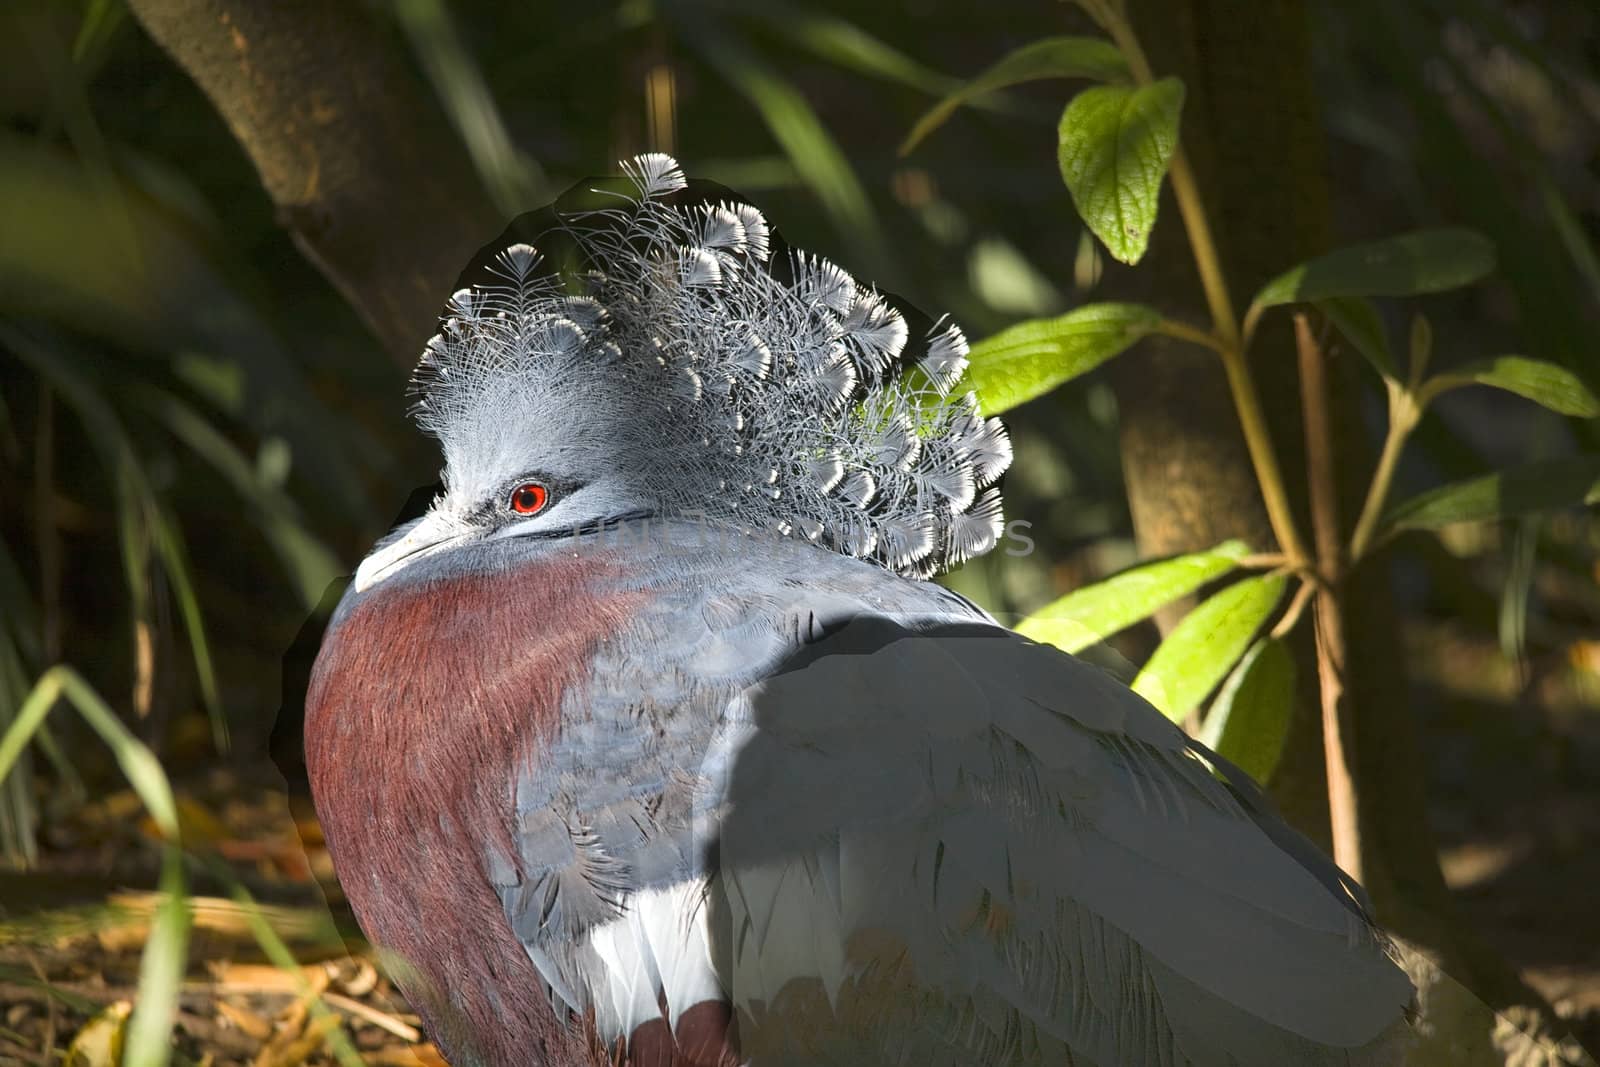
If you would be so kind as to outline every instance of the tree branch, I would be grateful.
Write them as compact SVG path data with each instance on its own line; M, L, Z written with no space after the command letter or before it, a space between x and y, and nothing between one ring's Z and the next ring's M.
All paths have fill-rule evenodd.
M413 363L459 270L502 226L440 111L387 35L361 5L307 0L131 0L130 7L144 27L206 93L252 161L269 196L300 249L358 310L397 362Z

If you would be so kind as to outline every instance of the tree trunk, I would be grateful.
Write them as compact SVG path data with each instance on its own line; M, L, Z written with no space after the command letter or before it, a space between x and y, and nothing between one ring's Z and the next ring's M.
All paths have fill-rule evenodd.
M503 227L433 98L401 59L401 46L359 3L314 0L131 0L130 7L145 29L204 90L245 150L297 245L364 317L394 360L408 366L415 361L463 264Z
M1201 184L1234 301L1241 312L1257 287L1287 266L1329 248L1329 215L1318 105L1312 84L1308 28L1302 0L1259 0L1244 17L1236 6L1199 0L1131 0L1132 15L1158 75L1178 74L1187 85L1183 137ZM1438 865L1436 844L1426 820L1421 742L1411 705L1385 559L1368 560L1344 585L1343 602L1349 669L1344 680L1353 713L1354 771L1359 784L1363 866L1380 922L1425 956L1407 962L1423 987L1423 1004L1450 1033L1429 1049L1478 1062L1491 1055L1489 1013L1461 1014L1459 989L1435 973L1440 969L1495 1007L1531 1006L1541 1022L1553 1016L1511 968L1462 927ZM1274 544L1220 365L1210 353L1160 340L1115 365L1125 479L1140 552L1152 556L1195 550L1237 536L1261 550ZM1326 847L1329 823L1311 627L1300 626L1294 648L1301 682L1289 742L1272 790L1286 817ZM1302 531L1308 531L1303 443L1292 336L1287 316L1269 316L1253 346L1251 363ZM1122 291L1195 324L1210 324L1182 227L1168 192L1147 261L1113 282ZM1347 357L1332 362L1329 399L1340 514L1349 522L1359 509L1372 468L1370 440L1359 409L1365 366Z

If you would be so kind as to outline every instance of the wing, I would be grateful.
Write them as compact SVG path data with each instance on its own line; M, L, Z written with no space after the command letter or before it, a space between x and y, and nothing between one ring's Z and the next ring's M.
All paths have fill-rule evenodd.
M702 1050L689 1063L737 1057L757 1064L1336 1064L1364 1062L1399 1025L1412 990L1325 859L1269 813L1245 780L1219 781L1210 758L1149 705L1097 669L996 627L934 587L895 581L831 555L804 581L755 570L708 586L694 567L594 663L593 688L555 746L518 784L518 855L498 873L507 914L555 996L645 1063L648 1042Z

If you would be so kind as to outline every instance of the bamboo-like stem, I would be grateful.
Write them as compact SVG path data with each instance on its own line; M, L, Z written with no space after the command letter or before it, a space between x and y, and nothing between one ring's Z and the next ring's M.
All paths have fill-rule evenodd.
M1325 358L1304 314L1295 314L1294 325L1302 391L1309 485L1318 570L1324 582L1315 596L1315 638L1334 861L1359 884L1363 879L1358 793L1352 766L1353 739L1346 707L1344 680L1347 659L1341 598L1341 584L1344 572L1343 540L1339 528Z
M1369 548L1389 494L1397 464L1405 443L1421 416L1422 409L1414 394L1390 381L1388 385L1389 399L1389 425L1376 468L1350 543L1349 558L1352 564L1362 560Z

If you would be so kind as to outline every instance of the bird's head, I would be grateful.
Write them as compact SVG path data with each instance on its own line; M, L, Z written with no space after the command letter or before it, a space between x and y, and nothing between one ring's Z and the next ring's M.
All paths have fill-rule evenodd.
M655 153L623 165L630 186L599 208L549 212L534 241L505 240L485 262L482 280L454 293L413 377L416 421L442 444L444 489L422 519L379 546L359 567L355 586L365 589L418 559L470 543L521 537L557 537L638 516L692 515L727 526L795 537L920 578L992 548L1001 530L1000 497L991 486L1011 460L1010 444L999 420L982 418L975 397L956 388L966 365L966 343L958 328L940 324L913 342L903 314L829 261L784 249L757 208L734 200L691 195L676 161Z

